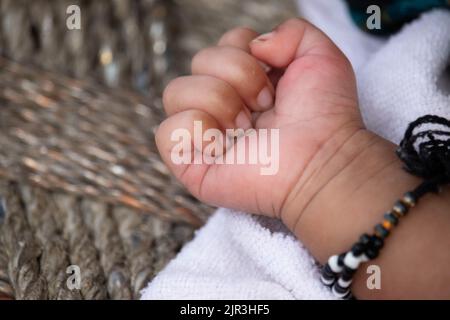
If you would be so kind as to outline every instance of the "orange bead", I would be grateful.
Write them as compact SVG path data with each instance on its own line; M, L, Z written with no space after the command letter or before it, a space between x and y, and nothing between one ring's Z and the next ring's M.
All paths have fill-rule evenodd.
M390 230L392 227L393 226L391 222L387 220L384 220L382 224L385 229Z

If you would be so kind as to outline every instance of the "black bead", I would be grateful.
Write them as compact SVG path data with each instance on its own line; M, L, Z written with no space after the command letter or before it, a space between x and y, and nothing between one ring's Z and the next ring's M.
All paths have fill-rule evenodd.
M387 237L389 234L389 230L385 229L381 224L377 224L375 227L375 231L378 233L379 237L383 239Z
M368 247L365 253L367 257L371 260L374 259L378 256L379 252L379 250L375 248L369 247Z
M345 252L341 254L338 257L337 263L339 267L340 266L343 267L344 265L344 259L346 254Z
M371 240L370 247L371 247L378 250L382 248L384 244L384 240L383 239L378 237L375 235L374 234L371 238Z
M360 242L356 242L358 243L354 244L351 250L355 257L356 256L360 256L364 251L366 246L360 243Z
M354 298L350 289L348 292L342 299L347 300L353 300Z
M341 274L341 278L345 281L347 281L353 278L354 274L355 274L356 270L351 269L345 266Z
M334 285L334 288L336 292L341 294L345 293L349 290L348 288L344 288L339 285L337 281Z
M413 193L409 192L405 193L402 199L402 202L410 208L415 206L417 202L417 199Z
M390 222L394 225L397 225L399 220L398 219L392 212L389 212L384 215L384 218Z
M370 236L368 234L364 234L360 237L359 241L361 244L366 245L370 242Z
M324 280L325 279L327 281L333 281L333 284L336 279L336 277L335 276L327 275L326 276L323 272L322 276Z
M394 205L392 210L403 216L409 211L408 207L400 201L397 201Z
M326 278L328 279L332 277L334 278L335 277L335 273L331 270L331 268L328 264L328 262L322 269L322 275Z

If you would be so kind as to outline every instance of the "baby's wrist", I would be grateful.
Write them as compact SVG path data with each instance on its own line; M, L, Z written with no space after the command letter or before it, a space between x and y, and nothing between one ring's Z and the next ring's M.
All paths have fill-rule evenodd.
M287 199L281 215L282 220L290 230L300 238L304 229L308 228L309 223L314 220L314 225L318 226L321 218L326 216L319 213L326 210L335 212L338 214L353 207L357 208L361 203L372 199L373 193L367 196L363 193L359 196L361 190L376 192L381 184L385 195L395 199L419 183L419 179L408 174L402 170L402 164L395 154L395 145L379 136L365 129L360 129L350 133L344 133L340 136L333 137L318 153L315 158L315 163L309 167ZM391 199L380 195L379 207L388 207ZM398 180L391 184L385 182L390 181L394 178ZM378 207L376 206L367 202L367 206Z
M316 154L297 183L288 196L281 211L280 217L285 225L293 232L294 232L302 217L315 199L321 198L321 195L330 184L341 175L342 171L349 167L352 161L360 157L365 150L379 138L367 130L363 129L353 129L353 131L335 135L325 144L321 148Z

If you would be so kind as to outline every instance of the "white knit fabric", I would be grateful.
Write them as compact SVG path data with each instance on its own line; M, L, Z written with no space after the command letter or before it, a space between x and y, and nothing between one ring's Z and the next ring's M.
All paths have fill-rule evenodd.
M368 128L390 140L399 143L406 129L408 123L425 114L430 113L450 118L450 87L442 85L448 81L442 80L450 78L450 69L445 70L450 64L450 11L434 11L424 15L406 28L399 34L392 36L383 48L378 51L370 60L368 64L357 73L360 103L365 122Z
M194 240L185 246L181 252L142 292L142 299L332 299L331 293L320 283L317 267L306 249L277 221L220 208L203 228L198 231ZM350 58L356 70L362 111L368 128L396 142L400 140L408 122L424 114L431 113L450 118L450 100L448 83L445 79L444 70L450 60L450 13L445 11L434 11L424 15L385 42L363 34L349 22L344 5L338 0L300 0L301 12L330 36Z
M382 46L385 40L379 37L370 35L360 30L352 21L348 10L345 3L341 0L298 0L299 11L302 16L326 33L351 61L353 68L357 71L369 61L371 56Z
M275 224L273 232L265 228L276 221L237 212L232 212L226 209L219 209L203 228L197 232L195 240L185 246L181 252L153 281L143 293L143 299L300 299L327 298L331 297L330 292L320 283L319 274L312 258L293 236L285 231L279 223Z

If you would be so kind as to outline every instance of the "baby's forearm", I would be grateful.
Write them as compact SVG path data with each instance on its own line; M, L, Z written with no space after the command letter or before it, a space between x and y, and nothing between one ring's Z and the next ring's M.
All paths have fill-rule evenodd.
M401 162L394 153L396 146L389 142L365 130L361 130L341 145L332 143L319 152L327 159L326 166L311 169L307 177L292 194L284 213L283 220L321 263L325 263L329 256L347 251L362 233L373 233L373 227L382 220L383 216L404 193L413 189L420 184L421 180L404 171ZM352 288L354 295L359 298L450 298L450 273L448 269L450 262L450 191L447 187L441 194L428 194L419 201L392 231L376 259L362 265L355 276ZM368 279L367 266L372 264L379 266L381 273L381 289L369 289L366 284Z

